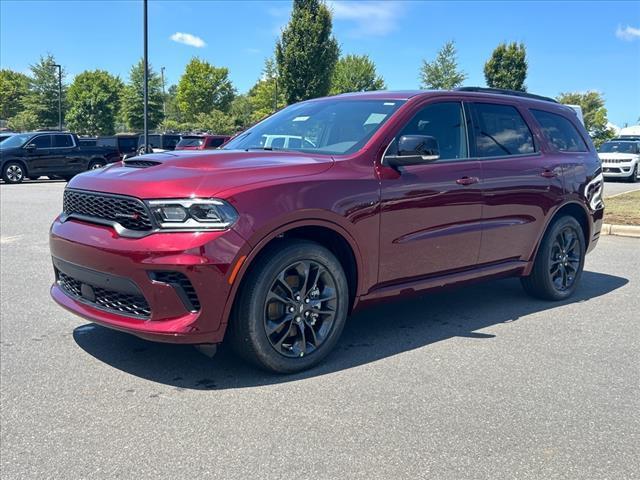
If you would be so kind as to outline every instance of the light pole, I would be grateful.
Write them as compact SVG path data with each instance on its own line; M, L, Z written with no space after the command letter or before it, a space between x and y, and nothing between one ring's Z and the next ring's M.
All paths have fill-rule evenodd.
M165 94L165 83L164 76L165 66L161 67L161 76L163 100L163 116L166 116Z
M145 153L148 153L148 35L147 12L147 0L143 0L143 33L144 37L143 42L143 51L144 75L143 88L144 118L143 124L144 144Z
M53 64L53 67L56 67L58 70L58 118L59 116L58 123L58 130L62 132L62 122L61 99L62 92L61 83L61 65L57 64Z

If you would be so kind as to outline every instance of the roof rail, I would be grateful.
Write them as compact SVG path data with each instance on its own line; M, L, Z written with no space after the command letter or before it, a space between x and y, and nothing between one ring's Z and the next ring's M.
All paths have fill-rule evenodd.
M504 89L481 87L459 87L455 89L456 91L471 92L480 92L497 94L522 97L551 102L558 103L555 99L548 97L532 94L526 92Z

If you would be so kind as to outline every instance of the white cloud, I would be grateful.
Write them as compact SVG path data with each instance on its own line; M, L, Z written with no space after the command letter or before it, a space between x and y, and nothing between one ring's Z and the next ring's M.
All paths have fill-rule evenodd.
M628 25L624 28L619 25L615 33L617 38L627 41L632 41L636 39L640 38L640 28L635 28Z
M358 37L377 36L382 36L386 35L394 30L398 24L397 19L405 12L404 3L399 1L369 0L354 2L356 1L345 1L331 0L328 4L333 13L333 18L338 21L346 21L354 23L354 27L348 34Z
M177 32L170 36L170 39L178 43L180 43L198 48L201 48L207 45L206 44L205 41L199 37L188 33Z

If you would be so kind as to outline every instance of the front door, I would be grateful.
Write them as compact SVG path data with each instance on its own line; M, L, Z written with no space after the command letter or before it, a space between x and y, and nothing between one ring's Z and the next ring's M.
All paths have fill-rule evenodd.
M429 163L398 167L396 172L386 174L381 181L381 211L379 283L397 283L421 277L470 268L476 265L480 248L482 207L481 170L479 160L469 159L466 116L461 103L454 101L440 102L436 101L420 107L410 121L401 129L388 150L387 155L394 154L394 147L401 135L426 135L437 139L440 158Z
M29 176L47 175L47 173L56 173L57 171L50 158L51 150L51 134L41 134L33 138L23 147L26 151L26 160Z

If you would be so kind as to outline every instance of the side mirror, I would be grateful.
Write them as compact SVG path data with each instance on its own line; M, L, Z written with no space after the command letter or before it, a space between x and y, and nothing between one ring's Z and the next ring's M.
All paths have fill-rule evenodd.
M389 165L394 166L421 164L437 160L440 158L438 142L435 137L422 135L406 135L399 137L396 155L388 155L385 159Z
M25 146L25 150L30 151L36 150L37 147L36 146L34 143L30 143Z

